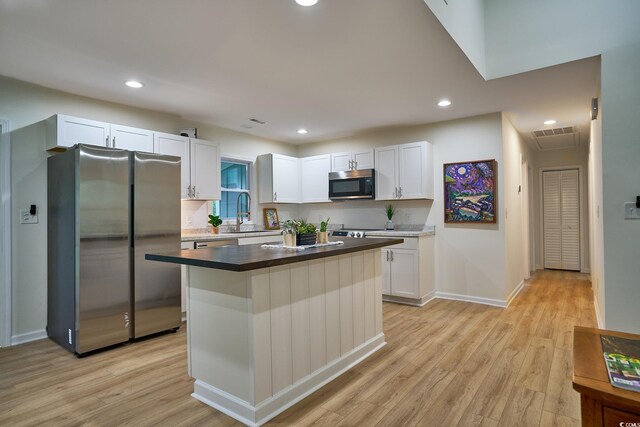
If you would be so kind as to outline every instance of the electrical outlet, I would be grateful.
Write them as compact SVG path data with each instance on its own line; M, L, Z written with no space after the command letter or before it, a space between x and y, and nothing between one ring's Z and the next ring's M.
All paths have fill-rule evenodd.
M640 219L640 209L636 207L636 206L635 202L625 202L624 204L625 214L624 218L627 219Z
M20 223L23 224L37 224L38 222L38 217L37 212L33 215L31 215L30 211L27 209L21 209L20 212Z

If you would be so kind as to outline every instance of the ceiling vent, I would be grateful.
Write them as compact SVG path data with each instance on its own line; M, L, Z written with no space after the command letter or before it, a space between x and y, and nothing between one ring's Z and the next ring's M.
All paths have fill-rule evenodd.
M550 129L538 130L531 132L537 147L541 150L548 150L561 149L574 148L578 146L579 139L579 135L576 128L574 126L564 127Z
M259 124L263 125L267 123L266 122L255 118L250 118L249 121Z

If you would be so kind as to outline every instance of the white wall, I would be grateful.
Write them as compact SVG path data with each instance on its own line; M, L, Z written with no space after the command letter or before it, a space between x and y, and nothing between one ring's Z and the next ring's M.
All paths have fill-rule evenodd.
M604 1L600 0L539 0L535 1L485 0L484 5L486 37L486 78L492 79L598 55L611 46L623 45L640 41L637 19L640 14L640 2L633 0Z
M594 300L599 328L605 328L605 294L604 271L604 258L603 217L602 213L603 199L602 147L602 111L595 120L591 120L588 161L589 193L589 222L591 281L594 294ZM597 97L601 100L601 94Z
M42 121L53 114L60 113L125 125L173 133L182 127L197 125L200 138L221 142L221 152L252 156L266 152L279 152L285 154L295 154L297 147L207 125L187 122L173 115L128 107L47 89L8 78L0 77L0 116L10 118L13 130L11 134L12 244L12 290L13 294L12 309L12 333L14 340L28 339L42 333L46 324L47 227L46 208L46 174L45 127ZM27 208L31 204L37 204L39 212L39 223L34 225L22 225L18 223L18 210Z
M640 220L625 220L623 216L623 203L635 201L636 196L640 195L640 144L637 139L640 134L640 43L608 50L603 53L601 78L603 197L604 259L606 328L610 329L640 333L640 311L637 306L640 299L640 259L638 245L640 238Z
M298 152L299 157L305 156L426 140L434 145L435 201L399 201L393 203L399 210L397 224L406 223L436 225L436 287L438 291L467 296L503 301L505 297L505 244L503 198L503 184L502 118L500 113L424 125L383 131L320 143L300 146ZM443 163L484 159L496 159L498 163L498 202L497 225L464 225L444 224L443 207ZM348 201L340 203L307 205L300 206L300 214L313 221L330 216L332 222L339 222L350 226L371 227L381 227L384 221L383 202L353 202Z
M425 0L430 9L444 27L483 77L486 77L485 50L485 4L484 0L468 0L461 2L453 1L446 3L441 0Z
M533 212L535 231L536 269L544 269L543 254L542 201L541 174L543 169L571 167L580 166L581 170L579 185L581 190L580 195L580 204L582 212L581 225L581 270L587 273L590 269L589 244L589 227L588 190L588 150L580 148L539 151L533 152L534 168L533 192L534 198Z
M503 169L504 179L502 184L504 197L503 206L506 212L504 221L505 237L505 298L509 297L524 279L524 262L525 246L523 215L524 201L525 196L521 190L523 178L528 180L528 176L522 176L522 161L532 161L532 151L527 145L508 118L503 114L502 126L503 152Z

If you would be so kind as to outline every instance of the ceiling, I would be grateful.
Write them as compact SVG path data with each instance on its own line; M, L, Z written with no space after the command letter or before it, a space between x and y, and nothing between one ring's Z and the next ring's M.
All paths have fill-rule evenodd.
M422 124L500 111L505 111L522 135L545 127L542 122L553 117L559 126L577 126L585 143L588 133L590 100L598 93L600 58L592 58L485 82L422 0L320 0L315 7L300 7L291 0L187 0L106 0L0 0L0 75L6 76L79 95L175 114L188 119L291 143L305 143L342 137L388 127ZM127 79L141 80L146 87L135 90L123 86ZM437 101L445 96L454 102L449 108L436 107ZM300 126L309 130L307 136L295 133ZM262 125L248 121L251 117L267 122Z

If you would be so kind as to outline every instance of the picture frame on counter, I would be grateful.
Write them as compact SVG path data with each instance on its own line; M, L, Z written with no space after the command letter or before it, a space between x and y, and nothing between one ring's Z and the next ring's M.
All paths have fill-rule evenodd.
M277 208L263 208L264 226L265 230L280 230L280 225L278 217Z
M444 223L496 223L497 211L497 195L496 191L497 181L497 163L495 159L450 163L443 164L444 206Z

